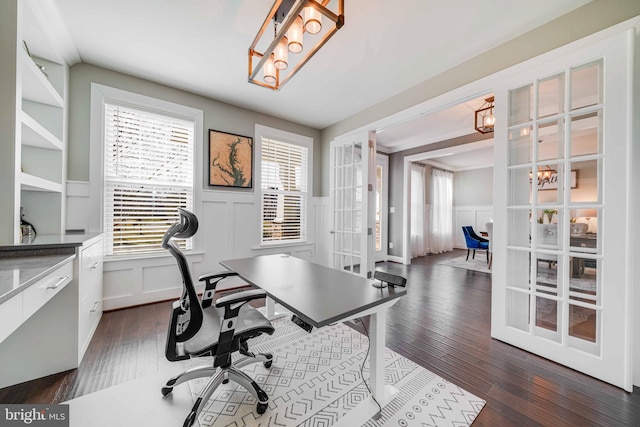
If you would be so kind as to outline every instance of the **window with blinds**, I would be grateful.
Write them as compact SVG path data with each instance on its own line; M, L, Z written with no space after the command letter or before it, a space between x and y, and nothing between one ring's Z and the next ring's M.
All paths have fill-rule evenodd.
M104 208L105 248L106 255L138 254L162 251L161 240L168 227L178 219L177 208L182 207L191 210L193 205L193 178L194 122L122 106L105 104ZM191 239L179 242L183 249L191 249Z
M308 190L308 147L263 137L262 142L261 184L262 202L262 244L306 241Z

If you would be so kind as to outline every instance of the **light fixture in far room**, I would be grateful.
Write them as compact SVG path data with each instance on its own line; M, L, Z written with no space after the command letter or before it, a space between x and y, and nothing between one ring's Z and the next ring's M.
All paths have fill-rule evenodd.
M475 129L479 132L483 134L489 133L494 131L495 118L494 113L494 97L492 96L487 98L486 98L484 103L479 109L475 111Z
M268 14L249 49L248 56L248 82L277 91L298 72L313 56L344 24L344 0L276 0ZM272 21L274 30L273 39L263 39ZM328 7L329 3L336 4L335 11L331 11ZM326 21L330 21L334 25L323 25L323 15ZM259 45L266 46L262 52L257 50ZM258 77L261 72L263 76L262 80ZM304 40L306 34L308 39Z

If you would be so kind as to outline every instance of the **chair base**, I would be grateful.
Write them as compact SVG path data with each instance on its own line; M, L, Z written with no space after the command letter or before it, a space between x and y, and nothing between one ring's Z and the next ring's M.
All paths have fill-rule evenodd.
M164 397L170 394L175 386L193 379L205 377L210 377L210 379L198 396L193 406L182 427L189 427L194 424L202 410L203 404L207 402L218 386L231 380L243 387L258 401L256 409L259 414L263 414L268 407L268 396L259 386L255 381L239 368L253 363L262 362L266 368L271 368L273 356L270 354L255 354L254 356L241 358L228 367L224 368L215 368L212 366L202 366L191 368L178 375L171 378L161 390Z

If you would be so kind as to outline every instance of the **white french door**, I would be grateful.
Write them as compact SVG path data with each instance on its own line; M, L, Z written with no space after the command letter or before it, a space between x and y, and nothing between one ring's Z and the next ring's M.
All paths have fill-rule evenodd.
M375 182L375 133L363 131L344 137L339 137L330 144L330 182L332 222L331 230L332 240L331 267L367 277L371 275L374 268L374 242Z
M492 336L630 391L632 387L631 352L631 226L631 128L630 111L632 88L633 34L630 30L538 66L532 65L496 89L494 224L494 258L492 320Z

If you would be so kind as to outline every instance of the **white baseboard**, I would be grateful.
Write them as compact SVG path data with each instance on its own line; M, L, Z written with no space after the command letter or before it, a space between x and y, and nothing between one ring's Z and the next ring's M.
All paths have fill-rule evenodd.
M396 256L388 255L388 261L397 263L404 264L404 260L403 257L399 256Z

